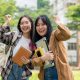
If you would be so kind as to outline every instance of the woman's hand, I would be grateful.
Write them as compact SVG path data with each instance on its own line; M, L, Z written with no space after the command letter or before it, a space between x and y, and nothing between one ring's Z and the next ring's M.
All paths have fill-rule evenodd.
M23 63L23 64L27 64L31 61L30 60L24 57L22 58L21 59Z
M11 19L11 15L7 14L6 16L5 14L5 24L4 22L3 26L8 26L9 25L12 18Z
M54 58L54 56L52 52L50 51L46 53L40 58L44 61L53 60Z
M12 18L11 19L11 15L7 14L6 16L5 14L5 21L10 22Z
M57 25L62 26L63 26L63 24L58 16L54 17L54 20Z

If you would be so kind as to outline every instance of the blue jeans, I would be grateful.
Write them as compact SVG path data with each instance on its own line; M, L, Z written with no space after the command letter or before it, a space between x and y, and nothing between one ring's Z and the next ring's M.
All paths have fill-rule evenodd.
M20 67L16 64L13 64L12 70L11 71L8 77L8 80L22 80L21 77L22 77L22 73L24 69ZM29 78L25 79L23 80L29 80L27 79Z
M58 76L57 72L56 67L50 67L45 69L44 70L44 80L58 80Z

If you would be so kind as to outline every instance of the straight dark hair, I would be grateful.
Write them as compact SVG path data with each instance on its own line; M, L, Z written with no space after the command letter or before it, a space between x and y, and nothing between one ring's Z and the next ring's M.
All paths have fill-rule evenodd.
M46 15L41 15L38 17L37 18L35 22L35 29L34 33L35 31L34 36L34 42L38 41L39 40L43 37L46 37L47 41L48 44L49 42L50 37L52 30L52 28L51 23L49 19ZM37 24L39 20L40 18L42 20L45 25L46 23L47 29L47 33L43 36L41 36L37 33L36 28Z
M18 27L19 33L22 33L20 26L20 25L22 18L26 17L28 20L29 18L29 20L31 23L31 27L30 36L32 41L33 34L33 30L34 26L33 21L28 15L24 15L22 16L21 16L18 22L17 29Z

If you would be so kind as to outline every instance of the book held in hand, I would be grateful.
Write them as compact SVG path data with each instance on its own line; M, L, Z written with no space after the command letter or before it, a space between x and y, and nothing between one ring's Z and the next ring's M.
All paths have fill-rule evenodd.
M50 50L49 49L47 42L46 37L43 37L43 38L36 42L37 49L35 50L35 54L39 57L43 55L45 54L43 53L45 53ZM44 69L45 68L46 68L50 67L54 65L54 62L50 60L49 61L45 61Z
M36 42L36 44L37 48L41 47L42 49L43 47L46 52L49 50L47 42L46 37L43 37L43 38Z
M19 66L23 66L23 63L24 65L23 58L25 60L29 59L31 55L31 51L27 49L25 49L25 48L21 46L17 52L12 58L13 62L19 65Z
M35 50L35 54L39 57L43 55L45 55L43 54L49 50L46 39L46 37L43 37L43 38L36 42L37 49Z

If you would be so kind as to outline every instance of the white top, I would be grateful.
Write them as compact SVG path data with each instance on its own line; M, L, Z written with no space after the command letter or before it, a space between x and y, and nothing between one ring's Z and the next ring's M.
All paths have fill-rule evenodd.
M29 42L30 44L30 39L28 39L23 36L22 36L20 40L18 42L16 46L13 51L13 57L15 55L21 46L25 48L25 49L29 49L30 51Z

